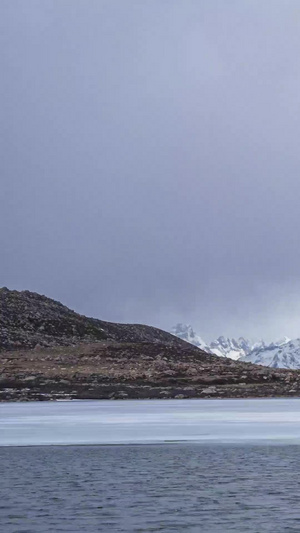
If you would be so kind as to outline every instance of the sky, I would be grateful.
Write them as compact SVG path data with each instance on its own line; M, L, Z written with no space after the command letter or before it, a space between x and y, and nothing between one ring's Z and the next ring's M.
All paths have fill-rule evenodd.
M300 337L300 5L299 0L94 0L1 0L0 166L0 251L0 286L36 291L58 300L81 313L106 320L145 323L169 329L177 322L190 323L207 342L220 335L274 340L281 336Z

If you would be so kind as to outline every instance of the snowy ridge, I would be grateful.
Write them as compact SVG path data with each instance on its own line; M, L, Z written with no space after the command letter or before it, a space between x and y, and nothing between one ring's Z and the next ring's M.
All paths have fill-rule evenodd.
M290 340L288 340L279 344L273 343L263 349L255 349L248 355L242 359L243 361L270 367L277 368L300 369L300 339Z
M232 359L237 360L248 355L252 350L253 346L250 341L242 337L235 339L225 338L224 336L220 336L218 339L210 343L209 348L210 348L210 352L221 357L228 357ZM263 343L259 343L259 347L261 347Z
M232 339L221 336L210 343L206 343L193 329L190 325L178 324L172 328L171 333L209 353L219 356L275 368L300 369L300 339L292 340L285 337L269 344L262 341L254 343L242 337L236 339Z

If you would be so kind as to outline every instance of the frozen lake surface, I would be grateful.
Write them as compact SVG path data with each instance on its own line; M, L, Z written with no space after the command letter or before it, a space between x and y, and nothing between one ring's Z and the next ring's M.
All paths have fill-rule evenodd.
M300 444L300 399L235 399L233 400L199 400L101 401L42 402L22 403L0 403L0 446L107 444L141 444L173 442L254 443L261 443L265 441L276 444Z

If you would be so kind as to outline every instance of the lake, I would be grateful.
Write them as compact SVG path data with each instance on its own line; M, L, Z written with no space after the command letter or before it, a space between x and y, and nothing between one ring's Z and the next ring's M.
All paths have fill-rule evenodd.
M300 532L300 399L254 400L85 401L0 404L0 455L1 473L0 496L0 530L6 533L107 532L142 533L159 532L218 533L229 532L274 533Z

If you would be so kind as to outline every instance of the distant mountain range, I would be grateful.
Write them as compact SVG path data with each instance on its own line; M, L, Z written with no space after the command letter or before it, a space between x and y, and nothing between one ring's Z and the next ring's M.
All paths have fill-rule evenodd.
M207 343L196 333L190 325L178 324L172 328L171 333L180 338L198 347L207 352L215 355L245 362L249 362L274 368L279 368L300 369L300 339L292 340L286 337L277 341L268 344L263 341L254 343L242 337L236 338L228 338L221 336L211 343Z

